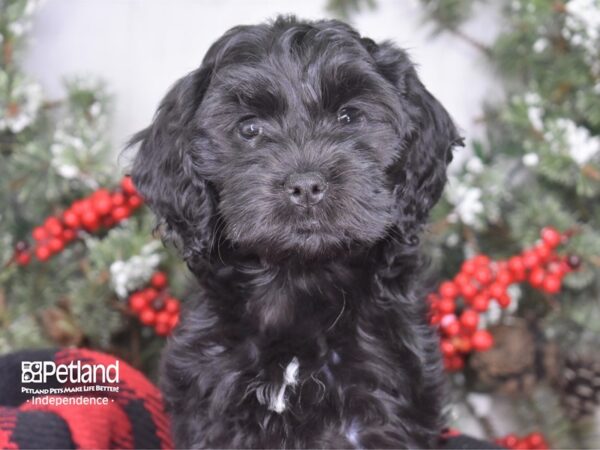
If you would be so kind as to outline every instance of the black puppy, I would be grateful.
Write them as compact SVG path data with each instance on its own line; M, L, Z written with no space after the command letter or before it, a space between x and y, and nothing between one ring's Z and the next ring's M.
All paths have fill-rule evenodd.
M132 170L134 183L158 217L163 236L176 244L201 286L195 303L189 305L164 354L162 384L173 422L175 441L179 447L263 448L268 447L367 447L424 448L435 446L442 425L443 381L436 334L427 324L425 300L420 289L419 235L431 207L439 198L446 180L445 169L460 138L448 114L421 84L407 55L387 42L376 44L339 21L306 22L280 17L272 23L232 28L210 48L200 68L178 81L163 100L152 125L134 137L132 143L141 143Z

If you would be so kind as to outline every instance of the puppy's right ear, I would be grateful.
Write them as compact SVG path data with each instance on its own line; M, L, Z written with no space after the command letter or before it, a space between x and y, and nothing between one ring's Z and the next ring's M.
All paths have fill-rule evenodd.
M140 144L132 165L132 179L137 189L146 202L158 217L158 227L164 240L172 241L182 252L185 259L199 256L206 257L214 207L207 183L196 173L197 161L203 151L198 140L199 132L194 120L210 81L213 66L205 64L178 81L170 90L161 102L151 126L137 133L130 141L128 146Z

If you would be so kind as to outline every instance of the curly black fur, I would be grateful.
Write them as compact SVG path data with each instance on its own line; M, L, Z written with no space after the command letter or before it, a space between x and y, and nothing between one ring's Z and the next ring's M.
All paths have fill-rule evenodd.
M442 372L435 333L428 325L420 280L419 234L432 207L442 192L453 147L461 140L447 112L422 85L406 53L387 42L376 44L339 21L306 22L282 17L272 23L232 28L210 48L200 68L178 81L162 101L152 125L135 136L131 143L141 143L131 171L135 184L158 217L164 237L177 245L200 286L196 301L188 307L164 354L162 384L172 418L176 443L181 447L313 447L342 448L365 447L425 448L434 446L442 425ZM290 174L307 174L318 178L319 202L297 204L290 196L306 193L289 187Z

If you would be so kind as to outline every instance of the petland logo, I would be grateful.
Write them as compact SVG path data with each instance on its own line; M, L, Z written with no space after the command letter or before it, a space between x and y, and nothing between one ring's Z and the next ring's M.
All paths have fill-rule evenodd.
M57 364L53 361L21 361L21 381L23 384L28 383L46 383L50 377L54 377L60 383L82 384L85 383L119 383L119 361L115 359L115 363L106 366L102 364L87 364L80 361L72 361L68 364Z

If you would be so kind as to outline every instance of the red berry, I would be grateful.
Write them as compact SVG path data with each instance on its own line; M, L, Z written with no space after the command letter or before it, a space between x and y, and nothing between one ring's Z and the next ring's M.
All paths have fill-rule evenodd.
M490 298L489 296L482 293L477 295L476 295L473 299L471 304L474 310L481 313L485 312L489 308Z
M561 288L561 278L556 275L552 274L547 276L544 280L542 285L542 289L546 292L552 294L558 293Z
M551 248L555 248L560 244L562 240L562 236L559 231L552 227L544 227L541 231L541 237L544 242Z
M25 266L28 265L31 259L31 254L28 252L21 252L16 255L15 259L17 264L21 266Z
M169 324L171 328L174 328L178 325L179 321L179 314L173 314L170 319Z
M442 328L446 327L448 325L452 322L455 322L457 319L455 315L453 314L449 314L443 316L440 324Z
M440 323L442 318L441 315L437 314L432 314L434 315L431 315L429 322L432 325L436 325Z
M121 187L125 193L129 195L133 195L137 192L131 177L130 176L126 176L122 179L121 183Z
M457 371L461 370L464 366L464 360L461 356L457 355L454 355L454 356L450 358L451 362L451 370L456 371Z
M442 298L437 304L437 310L443 315L450 314L454 312L455 310L455 301L449 298Z
M461 433L458 429L452 428L445 428L442 432L442 437L444 438L455 437L460 435Z
M124 205L126 201L125 197L122 193L118 192L112 195L112 202L114 206L120 206Z
M180 302L176 298L170 297L166 299L165 304L165 311L170 312L168 313L174 314L178 313L180 309Z
M537 254L533 251L526 251L525 253L524 251L522 258L525 268L530 269L531 269L539 265L540 261L540 259Z
M458 321L454 320L444 325L443 320L442 318L442 327L446 335L451 336L455 336L459 334L460 332L460 324Z
M551 248L544 242L541 243L534 247L534 251L538 258L543 262L547 261L550 256L551 256L552 252Z
M54 236L58 236L62 235L63 227L61 223L56 217L50 217L45 220L44 226L50 235Z
M529 434L526 438L531 448L536 448L543 444L544 443L544 439L542 435L539 433L536 432Z
M109 197L112 195L111 194L108 190L104 188L100 188L93 193L91 197L93 199L104 197Z
M79 216L83 214L84 211L83 206L83 201L81 200L76 200L78 201L73 202L69 210L67 211L70 211Z
M489 257L485 255L480 254L478 255L477 255L472 259L474 263L478 266L484 266L490 264L491 261Z
M63 217L64 224L71 228L78 228L80 225L80 220L78 216L75 212L71 210L68 210L64 212Z
M164 272L155 272L152 276L150 282L152 286L159 290L165 287L166 286L168 281L167 276Z
M510 305L511 301L511 297L507 294L506 293L501 296L497 298L496 299L496 300L498 304L501 308L506 308Z
M489 287L489 293L492 298L497 299L506 293L506 288L501 284L497 282L493 282Z
M517 273L521 272L525 270L525 266L522 258L518 256L514 256L509 259L508 263L508 267L511 272L516 273Z
M514 277L516 282L522 282L526 280L527 276L527 274L525 270L522 271L514 273Z
M168 323L164 322L157 322L154 328L155 331L157 335L162 336L166 336L170 333L171 329L170 325Z
M459 289L464 285L468 283L470 283L470 277L467 275L463 273L459 273L455 276L454 281L455 283Z
M475 311L471 309L467 309L462 312L459 320L461 324L465 329L470 330L474 330L477 328L479 321L479 314Z
M461 272L467 275L472 275L476 272L477 266L473 260L467 260L462 264L461 268Z
M494 262L497 270L506 270L508 267L508 261L506 260L499 260Z
M156 318L156 314L154 310L150 308L146 308L141 311L139 318L140 316L140 321L145 325L153 325L155 322Z
M454 344L455 349L462 353L470 353L472 349L472 346L469 337L465 336L457 336L459 337L454 337L452 340L453 346Z
M72 205L72 208L79 216L83 216L86 212L94 212L93 206L91 201L90 198L86 198L77 202Z
M77 233L72 229L68 229L68 228L64 230L62 234L62 238L65 242L69 242L73 240L77 237Z
M165 311L161 311L157 313L156 318L156 323L158 324L163 323L167 325L168 325L171 317L171 316L172 315Z
M94 231L98 229L100 224L99 225L99 220L98 215L94 211L90 209L83 212L81 216L81 220L83 225L86 229L90 231Z
M488 350L492 347L493 343L493 338L491 334L486 330L477 330L471 337L471 342L475 350L481 352Z
M64 241L61 239L57 238L53 238L48 241L48 246L50 250L54 253L60 252L60 251L64 249Z
M546 272L541 267L537 267L532 270L532 271L529 276L528 280L532 287L539 288L543 283L546 276Z
M112 210L113 204L110 195L108 193L96 196L92 200L92 204L95 212L100 216L106 215Z
M143 294L149 302L152 301L157 298L158 294L157 290L153 288L148 288L142 291Z
M147 301L144 295L139 292L134 292L129 298L129 306L132 311L138 313L142 311L147 305Z
M143 202L142 198L138 195L132 195L128 200L128 204L131 209L136 209L141 206Z
M571 269L568 265L565 260L561 260L560 262L552 262L547 265L547 270L551 273L561 277L565 275L571 271Z
M514 282L514 278L513 276L509 271L505 269L500 269L502 270L499 270L496 276L496 282L504 286L508 286Z
M448 298L452 298L456 297L459 293L459 290L456 284L452 282L448 281L441 283L440 287L439 288L439 293L444 297Z
M36 248L35 252L37 259L41 261L45 261L49 259L51 255L51 251L50 250L47 246L43 245Z
M48 231L44 228L39 226L35 228L34 229L32 233L33 238L38 241L42 241L48 238Z
M492 273L488 266L484 266L482 267L478 267L475 273L475 277L478 282L485 285L492 281Z
M452 343L452 342L446 339L442 339L440 342L440 348L443 355L447 357L450 356L454 355L456 353L456 349Z
M113 209L112 214L112 218L116 221L118 222L125 219L125 218L129 217L130 213L130 209L126 207L122 206L120 206Z
M473 298L477 293L478 292L478 288L473 284L469 282L461 286L461 291L465 299L469 300Z
M530 447L528 441L525 439L520 439L514 447L515 450L530 450Z
M508 434L510 435L505 436L504 440L505 444L508 448L512 448L517 444L519 440L516 435L512 434Z

